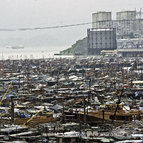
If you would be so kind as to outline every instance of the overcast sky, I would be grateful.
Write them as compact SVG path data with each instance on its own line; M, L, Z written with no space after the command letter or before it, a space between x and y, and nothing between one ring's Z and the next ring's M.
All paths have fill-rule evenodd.
M0 28L12 28L31 27L52 26L59 25L72 24L86 22L90 22L92 13L99 11L112 11L115 18L115 12L123 10L135 10L135 7L138 11L143 5L143 0L0 0ZM91 26L87 26L75 27L62 29L46 30L26 32L1 32L0 34L0 38L7 37L31 37L37 35L48 33L50 33L53 35L57 33L57 34L61 32L69 33L69 34L71 38L71 42L69 39L69 44L70 44L75 40L86 36L86 29Z

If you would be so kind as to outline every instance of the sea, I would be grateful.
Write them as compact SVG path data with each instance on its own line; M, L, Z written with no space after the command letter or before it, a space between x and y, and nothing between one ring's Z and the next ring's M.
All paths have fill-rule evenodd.
M21 48L17 49L13 49L9 47L4 48L0 47L0 60L18 60L23 59L21 60L30 59L40 59L57 58L65 58L65 57L69 58L73 58L73 56L57 55L63 50L67 48L63 47L24 47L22 50Z

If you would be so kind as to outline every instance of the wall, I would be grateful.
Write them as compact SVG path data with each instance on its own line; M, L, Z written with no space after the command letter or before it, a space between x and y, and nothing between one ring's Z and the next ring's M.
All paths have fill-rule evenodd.
M113 50L117 48L116 41L116 30L114 29L88 29L87 33L88 41L88 54L92 55L97 54L99 54L101 50Z

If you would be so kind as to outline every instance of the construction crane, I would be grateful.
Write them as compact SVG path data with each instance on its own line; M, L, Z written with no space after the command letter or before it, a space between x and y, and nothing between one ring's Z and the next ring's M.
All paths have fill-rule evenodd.
M0 106L2 103L2 102L9 91L10 87L11 89L12 83L13 82L11 82L5 93L0 102Z
M42 108L34 115L25 123L22 125L26 125L35 117L42 111L46 108L44 107Z

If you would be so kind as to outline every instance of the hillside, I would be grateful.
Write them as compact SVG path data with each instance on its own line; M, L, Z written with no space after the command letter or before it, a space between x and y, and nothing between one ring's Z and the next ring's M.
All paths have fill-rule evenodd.
M86 55L87 53L87 38L87 37L80 40L76 41L76 43L74 44L69 48L60 52L60 54L67 55Z

